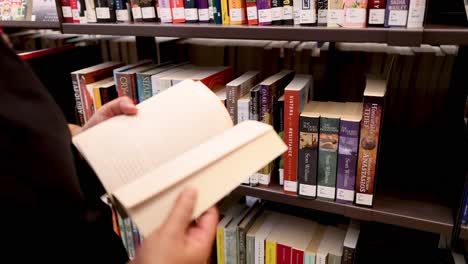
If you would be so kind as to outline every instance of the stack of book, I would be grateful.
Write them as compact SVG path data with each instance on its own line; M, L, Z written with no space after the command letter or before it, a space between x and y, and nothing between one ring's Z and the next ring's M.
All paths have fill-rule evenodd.
M0 3L0 20L9 21L29 21L52 22L58 22L58 17L56 9L55 1L51 0L2 0Z

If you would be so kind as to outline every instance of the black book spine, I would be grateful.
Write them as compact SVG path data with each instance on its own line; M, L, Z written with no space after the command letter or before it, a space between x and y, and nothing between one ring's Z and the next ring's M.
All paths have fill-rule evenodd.
M198 22L198 12L197 1L195 0L184 0L184 9L186 21L188 23L194 23Z
M354 264L354 261L355 249L350 248L346 247L344 247L343 250L342 264Z
M293 1L291 0L283 0L282 2L283 8L282 6L283 11L282 22L286 25L292 25L294 24L293 13Z
M143 22L157 22L157 15L156 8L156 4L155 0L140 0L140 5L141 9L142 17Z
M272 20L272 24L275 25L280 25L284 22L282 22L283 14L283 1L281 0L271 0L271 4Z
M116 22L116 19L115 4L114 0L95 0L96 14L98 24L99 23L105 23Z
M299 140L298 163L298 196L309 198L316 198L317 186L318 149L318 143L319 121L319 117L314 117L300 116L299 121Z

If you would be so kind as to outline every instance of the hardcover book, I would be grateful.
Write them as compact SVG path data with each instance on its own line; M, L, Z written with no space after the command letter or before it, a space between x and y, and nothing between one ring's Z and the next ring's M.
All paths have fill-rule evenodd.
M344 0L344 27L353 28L365 28L366 26L367 10L367 6L368 0Z
M357 156L359 141L360 124L362 116L362 103L353 103L347 102L344 107L340 123L339 143L338 154L337 186L337 196L336 198L337 202L349 203L353 203L355 195L356 168L357 166Z
M250 71L245 73L239 77L233 80L226 84L227 90L227 107L234 124L238 124L238 99L249 93L250 89L256 85L260 80L260 71ZM247 120L248 118L248 114L247 112ZM248 112L248 106L247 109Z
M407 23L409 4L409 0L388 0L385 15L385 27L406 27Z
M320 110L319 108L320 102L311 101L307 104L304 109L299 118L299 140L298 165L298 178L297 176L298 184L298 195L307 198L315 198L317 189L317 179L318 157L319 132Z
M371 26L380 26L380 27L384 26L385 22L386 4L386 0L369 0L368 5L369 12L368 21L368 25Z
M134 116L116 116L73 137L73 143L95 172L105 189L116 205L116 210L124 216L129 216L145 238L165 221L180 192L189 186L197 190L197 199L192 217L195 219L233 190L247 177L273 160L286 150L286 146L271 126L255 121L246 121L234 126L226 108L219 103L219 98L208 88L200 82L187 80L137 105L138 114ZM180 124L191 128L190 134L180 130ZM130 140L122 140L122 134L126 135ZM200 126L200 120L210 120ZM187 115L186 109L196 110Z
M381 127L383 115L384 99L386 91L386 82L380 79L368 77L366 81L366 87L364 92L363 113L361 124L361 129L359 146L356 182L356 204L361 205L372 206L373 203L375 182L378 159L379 144L381 131Z

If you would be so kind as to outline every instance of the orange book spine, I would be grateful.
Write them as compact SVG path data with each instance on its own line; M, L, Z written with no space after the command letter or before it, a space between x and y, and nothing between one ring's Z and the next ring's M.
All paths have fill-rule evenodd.
M120 237L121 236L120 231L120 229L118 224L117 215L115 210L112 206L112 220L114 232Z
M300 95L298 91L292 91L286 90L284 96L285 109L284 114L284 141L288 148L284 156L284 192L288 193L297 194L297 172L298 150L298 140L299 118L299 99Z
M172 22L175 23L184 23L186 22L185 15L184 4L184 0L170 0L170 5L172 17Z
M229 8L230 24L235 25L247 24L247 19L246 6L245 1L241 0L228 0L229 4Z

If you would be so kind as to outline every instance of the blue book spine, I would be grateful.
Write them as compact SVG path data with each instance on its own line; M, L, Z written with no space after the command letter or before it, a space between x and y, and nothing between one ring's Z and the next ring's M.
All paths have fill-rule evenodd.
M152 91L151 76L146 74L137 74L137 83L138 97L138 101L141 102L153 96Z
M221 7L221 0L214 0L213 12L213 16L214 24L222 24Z

